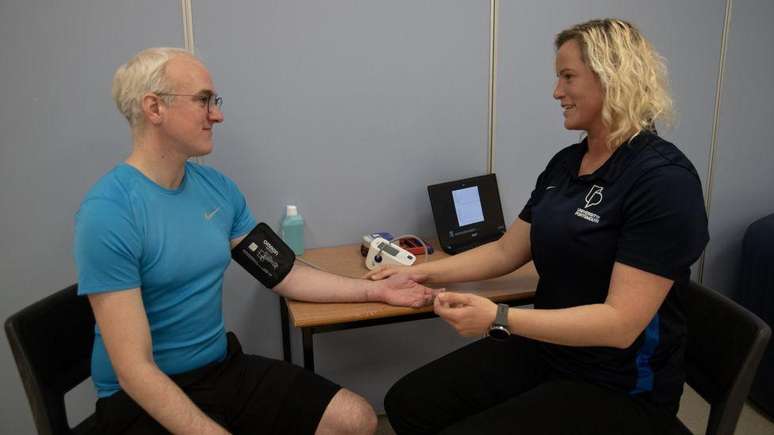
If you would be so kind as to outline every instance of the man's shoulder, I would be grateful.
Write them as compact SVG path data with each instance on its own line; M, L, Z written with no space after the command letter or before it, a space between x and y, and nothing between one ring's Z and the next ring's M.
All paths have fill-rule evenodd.
M214 190L220 194L230 196L239 191L235 182L217 169L213 167L189 161L186 164L187 177L190 176L199 189Z
M225 184L226 183L234 183L231 179L214 167L194 162L188 161L186 164L186 170L188 174L195 178L203 179L211 183Z
M93 207L101 204L113 204L117 205L129 203L134 192L141 188L136 175L131 168L124 164L119 164L106 173L98 179L85 195L80 207L82 208L86 205Z
M224 174L215 168L211 166L199 163L192 161L187 161L185 164L188 172L198 176L209 178L213 177L220 178L227 178Z

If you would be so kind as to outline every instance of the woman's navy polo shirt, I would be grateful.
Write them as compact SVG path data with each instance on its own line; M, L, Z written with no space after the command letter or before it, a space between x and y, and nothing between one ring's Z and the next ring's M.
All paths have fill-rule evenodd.
M542 343L542 351L549 364L562 375L624 390L676 411L684 380L685 320L680 300L681 289L690 280L690 267L699 257L709 239L700 178L691 162L672 144L651 133L643 132L622 146L593 174L578 176L581 160L587 149L587 141L567 147L554 156L538 179L530 198L519 217L531 225L532 256L540 278L536 293L535 308L556 309L605 302L615 261L671 279L675 283L657 313L642 334L626 349L607 347L574 347Z

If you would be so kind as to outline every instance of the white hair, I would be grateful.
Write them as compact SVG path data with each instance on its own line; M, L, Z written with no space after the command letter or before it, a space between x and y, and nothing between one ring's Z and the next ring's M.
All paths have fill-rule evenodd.
M193 56L191 52L182 48L157 47L143 50L117 69L114 75L112 85L112 96L118 109L128 121L133 131L143 127L142 99L145 94L150 92L159 93L170 93L174 91L173 84L168 80L165 69L169 60L179 55ZM170 97L164 98L167 102Z

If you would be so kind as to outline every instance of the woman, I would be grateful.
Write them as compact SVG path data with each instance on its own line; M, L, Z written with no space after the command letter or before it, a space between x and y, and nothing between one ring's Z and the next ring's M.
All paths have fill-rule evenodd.
M494 325L507 339L485 338L414 371L396 383L388 393L384 405L397 434L422 433L667 433L673 430L684 378L685 324L679 297L690 276L690 266L699 256L708 241L707 222L699 177L691 163L675 146L656 135L653 123L670 115L671 101L666 88L666 74L661 58L633 25L619 19L589 21L561 32L555 40L557 82L553 96L562 106L565 128L585 131L584 141L559 151L541 174L527 204L504 236L498 241L450 258L405 269L384 269L370 274L373 280L401 273L429 283L479 280L506 274L533 260L540 276L533 309L504 308L473 294L442 293L435 300L435 312L466 336L482 336Z

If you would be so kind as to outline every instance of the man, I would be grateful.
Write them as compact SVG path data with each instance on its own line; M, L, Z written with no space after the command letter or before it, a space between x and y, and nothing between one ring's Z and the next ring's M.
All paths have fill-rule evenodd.
M127 159L101 178L86 196L76 216L74 251L79 273L79 294L88 295L97 323L92 360L92 376L98 393L97 416L100 433L147 433L212 434L239 433L373 433L377 421L372 407L361 397L325 379L285 362L243 354L235 336L224 332L221 299L223 274L230 261L230 251L257 226L237 185L214 169L187 161L212 152L212 127L223 120L220 98L204 65L188 52L179 49L157 48L144 50L116 71L113 83L113 98L132 128L133 150ZM290 270L272 290L285 297L316 302L379 301L397 305L421 306L432 302L433 291L410 280L374 282L344 278L297 265Z

